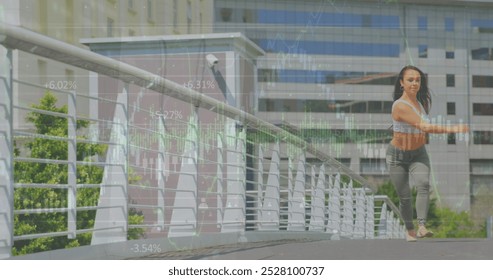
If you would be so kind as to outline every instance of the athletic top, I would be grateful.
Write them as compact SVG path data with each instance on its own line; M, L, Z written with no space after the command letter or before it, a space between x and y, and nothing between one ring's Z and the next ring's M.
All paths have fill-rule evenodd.
M418 134L422 133L422 131L407 123L394 120L393 121L393 130L394 132L398 132L412 134ZM421 117L422 121L427 122L429 122L429 118L424 109L422 105L418 102L420 106L421 112L419 111L412 105L408 102L404 100L398 99L393 103L392 110L393 111L394 106L398 103L403 103L409 106L414 110L417 115Z

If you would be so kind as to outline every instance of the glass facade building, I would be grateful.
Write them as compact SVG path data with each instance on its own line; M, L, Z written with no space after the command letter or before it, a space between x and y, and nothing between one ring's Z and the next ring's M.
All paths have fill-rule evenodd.
M305 1L279 0L266 1L216 0L214 4L214 32L241 32L268 53L259 62L258 72L257 115L274 123L288 123L299 128L300 134L349 166L377 183L387 180L385 161L385 150L390 140L392 93L397 74L404 65L412 64L423 70L428 78L433 100L431 115L434 123L468 123L473 131L468 135L429 135L427 147L432 161L432 180L433 194L439 203L457 210L471 211L478 220L493 213L493 208L482 200L491 201L493 193L493 125L493 1L332 1L309 0Z

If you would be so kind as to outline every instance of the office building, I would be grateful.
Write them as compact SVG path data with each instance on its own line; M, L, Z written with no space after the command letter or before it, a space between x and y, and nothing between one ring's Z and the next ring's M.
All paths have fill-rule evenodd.
M299 134L377 184L384 182L388 177L385 161L385 151L390 138L392 95L396 75L404 65L413 64L426 72L433 95L432 121L436 123L467 123L472 127L469 137L462 134L430 135L427 147L432 163L432 193L439 204L457 210L470 210L479 221L493 212L490 201L493 190L493 133L491 123L493 119L493 17L493 1L303 1L281 0L265 1L215 0L214 5L214 32L241 32L266 51L267 55L259 60L258 116L277 124L293 128Z

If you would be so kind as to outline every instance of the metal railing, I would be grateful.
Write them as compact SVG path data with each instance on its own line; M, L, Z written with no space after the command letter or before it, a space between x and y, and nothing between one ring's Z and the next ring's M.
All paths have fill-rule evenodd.
M69 241L89 233L91 245L125 242L130 239L155 239L203 236L269 232L286 233L309 232L320 233L330 239L349 238L403 238L404 234L395 205L385 197L373 195L375 188L358 174L296 135L218 100L136 67L21 28L1 23L0 42L5 48L0 87L1 178L0 209L0 258L10 258L14 243L39 238L66 237ZM13 78L13 49L97 73L98 84L115 84L113 92L90 92L49 88L56 101L58 111L32 106L33 95L44 96L47 87ZM56 231L40 232L33 230L26 234L16 234L16 223L21 217L39 215L40 219L48 219L51 214L60 214L65 225ZM55 120L64 120L66 134L36 131L35 124L22 128L15 126L23 121L19 116L50 117ZM39 205L23 205L22 190L55 190L52 194L60 195L62 203L46 202ZM67 147L62 158L33 153L32 144L24 145L40 139L51 145ZM22 177L25 170L45 170L51 168L59 171L63 178L58 181ZM172 100L157 108L148 96L167 96ZM310 164L306 158L317 159L318 164ZM147 252L156 252L156 246Z

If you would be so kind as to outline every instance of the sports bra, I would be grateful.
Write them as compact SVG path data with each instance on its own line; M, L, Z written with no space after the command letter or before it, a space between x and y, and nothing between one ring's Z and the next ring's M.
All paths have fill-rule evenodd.
M409 124L405 122L403 122L397 121L393 119L393 130L394 132L398 132L412 134L418 134L422 133L422 131ZM424 122L429 122L429 118L424 109L422 105L418 102L420 106L421 112L420 112L412 105L408 102L404 100L398 99L393 103L392 108L392 112L394 108L394 106L398 103L403 103L409 106L415 111L417 115L419 115Z

